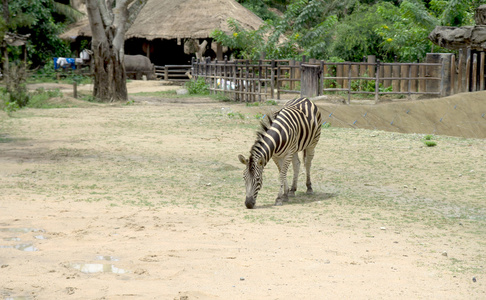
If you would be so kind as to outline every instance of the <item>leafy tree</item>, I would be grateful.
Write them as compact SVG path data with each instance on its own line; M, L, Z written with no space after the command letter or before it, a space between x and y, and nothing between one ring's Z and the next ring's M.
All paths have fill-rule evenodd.
M330 59L360 60L367 55L376 55L381 59L387 61L393 60L395 56L401 61L412 61L423 57L432 50L433 45L427 38L428 34L438 25L461 26L473 24L474 11L477 6L486 3L486 0L339 0L307 0L271 1L243 0L239 1L251 9L277 6L284 13L282 17L267 19L266 25L258 30L257 36L266 38L246 45L239 37L252 36L254 32L247 32L243 35L237 31L225 36L219 31L216 39L226 45L231 45L241 50L239 54L249 57L250 47L257 47L259 52L268 49L266 57L279 58L285 54L290 58L304 54L313 58Z
M9 19L7 23L2 16L0 23L0 36L3 40L4 33L8 31L15 32L19 34L31 34L27 46L28 60L35 66L43 65L47 61L52 59L52 57L69 55L69 47L58 36L62 31L65 23L73 21L82 14L73 9L68 5L50 0L4 0L7 4L9 15ZM14 59L21 55L19 47L9 47L9 51ZM4 9L2 6L2 14Z

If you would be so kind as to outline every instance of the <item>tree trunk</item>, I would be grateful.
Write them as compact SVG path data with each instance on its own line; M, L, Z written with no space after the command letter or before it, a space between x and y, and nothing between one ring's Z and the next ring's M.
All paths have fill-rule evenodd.
M128 97L126 85L126 76L124 64L120 53L112 50L104 43L94 44L93 42L92 47L94 62L94 85L93 96L98 99L105 102L123 101L127 101Z
M124 63L124 36L126 31L130 24L128 6L135 0L121 0L117 1L115 7L113 1L97 0L87 0L86 2L89 20L92 33L92 47L94 63L94 85L93 96L98 99L105 102L124 101L128 100L126 85L126 77ZM131 6L138 9L130 15L136 15L146 1L139 0Z

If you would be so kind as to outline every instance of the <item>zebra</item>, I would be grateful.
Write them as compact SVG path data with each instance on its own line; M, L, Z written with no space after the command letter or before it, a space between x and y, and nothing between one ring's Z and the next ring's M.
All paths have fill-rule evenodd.
M307 194L313 193L310 175L311 162L314 156L315 148L319 140L321 132L322 116L316 105L306 98L302 97L287 102L282 109L276 112L273 117L269 117L268 124L262 120L260 129L257 133L257 138L251 149L249 158L239 155L239 161L245 165L244 176L246 188L246 207L250 209L255 206L257 195L262 186L262 177L263 169L272 158L279 169L280 190L275 205L281 205L288 200L288 196L295 196L300 166L298 152L302 151L306 170L306 178ZM294 173L292 187L288 190L287 171L291 161Z

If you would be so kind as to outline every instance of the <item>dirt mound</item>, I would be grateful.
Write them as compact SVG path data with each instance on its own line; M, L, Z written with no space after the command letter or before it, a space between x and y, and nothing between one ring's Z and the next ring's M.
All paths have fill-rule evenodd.
M356 128L391 131L405 133L418 133L444 135L471 138L486 138L486 91L459 94L444 98L424 100L384 102L379 104L361 105L349 105L330 103L323 101L316 101L325 116L324 121L330 123L335 127Z

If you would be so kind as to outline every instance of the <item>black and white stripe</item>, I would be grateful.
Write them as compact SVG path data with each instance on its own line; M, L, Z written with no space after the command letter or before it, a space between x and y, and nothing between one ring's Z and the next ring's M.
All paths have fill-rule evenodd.
M307 193L312 193L312 186L310 178L310 169L315 149L320 137L322 120L322 116L315 104L306 98L299 98L287 102L283 108L274 114L269 123L262 122L262 128L257 135L257 139L251 149L249 158L247 159L240 155L239 160L247 166L244 172L244 177L246 185L246 207L253 208L258 192L261 189L263 169L270 159L273 159L279 170L279 177L281 185L279 194L276 200L276 205L281 205L283 201L288 201L288 196L293 196L297 188L297 183L300 166L300 161L297 153L303 151L304 155L304 162L306 169L306 177ZM292 185L289 191L286 175L291 161L293 165L294 175Z

